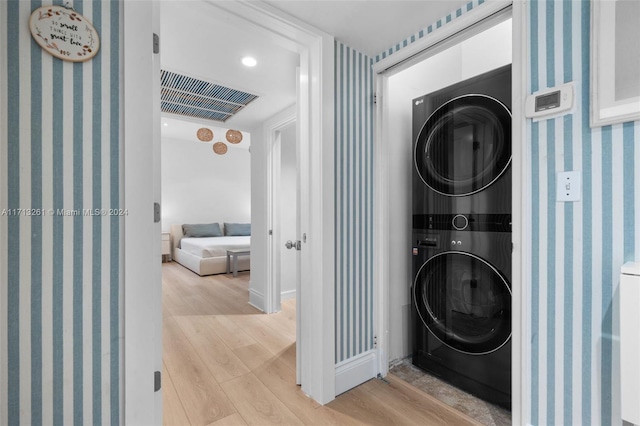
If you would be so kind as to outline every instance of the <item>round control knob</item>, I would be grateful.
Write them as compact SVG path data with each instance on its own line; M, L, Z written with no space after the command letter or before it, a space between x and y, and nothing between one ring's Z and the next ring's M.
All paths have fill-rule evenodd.
M468 220L466 216L459 214L455 216L454 216L452 220L452 226L457 230L463 230L467 228L468 224Z

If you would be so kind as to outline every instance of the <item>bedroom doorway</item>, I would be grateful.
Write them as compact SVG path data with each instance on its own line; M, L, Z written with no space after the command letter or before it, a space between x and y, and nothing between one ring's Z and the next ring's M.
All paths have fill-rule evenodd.
M333 247L333 234L332 223L316 219L329 215L324 211L332 208L331 204L316 199L332 199L332 192L323 191L323 187L332 188L333 173L324 165L321 171L303 181L306 188L304 198L306 205L298 215L308 234L314 236L313 241L305 245L305 250L298 252L299 264L307 265L307 276L296 281L305 288L305 302L300 296L302 292L296 290L296 302L305 307L297 309L299 330L307 337L304 350L297 346L298 382L302 384L303 391L318 401L327 402L334 398L333 338L322 330L333 330L333 318L332 291L323 285L325 275L332 276L332 256L324 247ZM274 22L273 17L252 4L219 2L205 3L199 5L217 9L211 20L220 19L236 24L238 29L259 27L265 38L285 47L299 56L300 80L297 94L298 106L294 104L293 109L298 113L295 127L300 136L299 141L305 147L299 151L298 157L306 156L304 163L308 169L317 169L321 158L326 158L328 149L321 144L324 133L331 134L332 123L327 123L319 116L334 117L327 105L333 105L332 93L321 88L328 75L333 76L332 52L333 40L306 27L291 27L284 21ZM268 149L264 137L265 124L250 129L253 142L251 146L251 221L252 225L251 286L258 283L260 288L250 288L251 295L258 295L264 299L272 289L267 283L267 269L271 240L268 233L267 211L269 207L267 195ZM283 35L279 33L283 25L298 36L285 42ZM313 203L322 205L322 215L311 217L309 206ZM331 262L320 271L315 271L318 258L326 265L325 258ZM309 328L314 327L318 332L305 332L305 325ZM256 214L253 206L262 206ZM162 38L162 43L167 43L166 38Z

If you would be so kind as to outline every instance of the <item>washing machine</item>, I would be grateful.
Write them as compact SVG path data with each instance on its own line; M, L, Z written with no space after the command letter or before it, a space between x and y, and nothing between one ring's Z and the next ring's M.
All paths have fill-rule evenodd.
M413 364L451 384L487 401L511 409L511 248L510 215L477 214L469 216L469 226L459 231L453 224L456 220L456 215L423 215L424 229L413 229L413 262L415 273L412 287L413 315Z
M412 284L413 364L446 381L483 399L507 408L511 406L511 221L511 66L506 66L413 100L414 142L412 259L414 280Z

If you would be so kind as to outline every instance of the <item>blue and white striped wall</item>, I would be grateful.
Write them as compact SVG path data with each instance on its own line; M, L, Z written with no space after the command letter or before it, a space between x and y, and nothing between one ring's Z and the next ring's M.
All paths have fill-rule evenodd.
M336 101L335 110L335 179L336 215L335 219L336 263L336 292L335 296L336 316L336 364L373 349L374 340L373 321L373 104L373 82L372 59L336 41L335 48L335 97Z
M483 0L472 0L463 7L459 8L452 12L407 38L377 55L374 62L378 62L383 59L391 55L428 35L461 16L465 13L486 2Z
M121 263L122 217L70 215L73 210L118 208L121 204L121 84L120 79L121 5L119 1L70 1L71 5L93 23L101 38L101 47L96 57L85 63L64 62L46 53L32 40L27 24L31 12L43 4L39 1L8 1L0 2L1 53L5 67L2 71L0 160L0 222L2 239L0 245L0 337L0 424L121 424L121 336ZM16 209L38 209L30 216Z
M527 148L531 167L532 238L531 279L531 423L535 425L556 424L620 424L619 368L617 339L619 334L618 286L620 266L627 261L640 259L640 199L637 195L640 187L640 121L590 129L589 124L590 2L560 1L532 1L527 4L530 33L530 64L528 88L532 92L574 80L577 90L577 111L560 118L528 124ZM583 186L581 202L559 203L555 201L556 172L575 169L582 172Z

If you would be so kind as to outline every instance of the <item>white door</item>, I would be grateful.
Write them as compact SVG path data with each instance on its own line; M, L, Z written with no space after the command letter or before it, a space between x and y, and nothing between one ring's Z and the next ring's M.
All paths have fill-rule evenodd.
M159 202L160 132L160 75L159 55L153 53L153 33L159 34L159 18L157 2L124 2L124 110L123 114L124 132L123 162L124 166L124 205L128 213L124 219L124 302L124 359L122 363L124 372L124 424L162 424L162 393L156 390L157 376L162 369L161 252L161 240L160 223L154 220L154 203Z
M296 301L296 383L301 384L300 365L301 334L300 319L300 298L301 280L300 257L301 243L299 194L300 190L300 179L298 130L295 121L284 126L277 132L276 145L279 164L277 170L277 210L279 241L277 248L279 252L278 269L279 301L295 297ZM280 302L277 306L280 310Z
M297 292L296 286L299 280L299 257L297 247L297 240L299 240L297 194L298 190L297 149L297 138L295 122L279 130L280 156L279 193L279 227L281 244L280 245L280 289L281 301L296 297Z
M296 124L296 112L292 107L285 111L270 125L271 161L270 191L271 221L270 228L273 233L271 267L273 274L272 279L274 290L273 312L281 311L282 300L295 298L296 310L296 383L300 384L301 339L300 304L301 274L301 252L302 244L300 240L300 186L299 131Z

